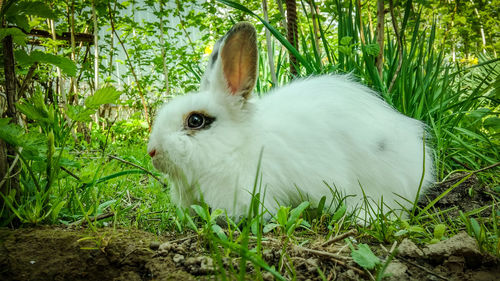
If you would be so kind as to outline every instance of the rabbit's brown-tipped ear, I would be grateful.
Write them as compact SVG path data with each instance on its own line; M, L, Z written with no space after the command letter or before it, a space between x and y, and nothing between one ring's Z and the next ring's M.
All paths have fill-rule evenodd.
M214 89L220 90L234 96L240 96L247 99L251 93L255 85L257 78L258 61L256 31L254 27L249 23L245 22L240 22L235 25L226 35L215 44L201 87L203 90Z
M228 33L221 52L222 66L223 73L228 85L229 90L231 95L240 95L245 98L247 98L254 88L257 77L257 66L258 60L256 36L255 28L250 23L242 22L235 25Z

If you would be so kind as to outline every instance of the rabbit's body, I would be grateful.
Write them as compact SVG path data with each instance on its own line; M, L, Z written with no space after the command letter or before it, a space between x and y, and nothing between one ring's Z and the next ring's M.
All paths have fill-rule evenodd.
M379 203L382 195L385 204L391 208L400 208L396 200L404 206L411 205L398 196L411 200L415 199L423 173L425 149L425 171L423 181L423 189L433 181L431 150L424 147L424 125L395 111L374 93L360 84L350 81L348 77L328 75L299 80L266 94L261 98L252 98L245 94L226 94L232 86L220 87L221 76L208 72L208 80L201 92L180 97L165 105L160 111L150 140L149 150L156 168L170 174L175 183L172 189L172 200L185 208L203 199L210 207L225 209L230 216L238 217L247 213L256 176L260 152L263 148L260 172L262 176L257 183L265 194L264 207L274 214L279 205L296 205L304 199L316 204L324 195L329 203L333 196L331 189L335 189L343 195L356 195L347 199L347 205L351 208L362 204L363 190L367 197ZM203 127L192 129L188 123L192 115L200 113L207 122ZM216 58L210 67L217 69L221 60ZM237 80L246 89L245 83L239 76Z

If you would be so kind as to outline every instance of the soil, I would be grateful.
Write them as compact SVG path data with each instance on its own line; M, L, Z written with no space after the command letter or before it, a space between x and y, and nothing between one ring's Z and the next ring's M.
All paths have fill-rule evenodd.
M212 258L202 238L192 233L157 235L139 230L102 228L97 235L86 228L44 226L46 227L12 229L0 228L0 280L121 280L125 281L152 280L212 280L221 279L219 265ZM475 240L466 233L462 232L446 240L433 244L418 246L406 238L397 245L397 253L385 271L386 276L384 280L500 280L500 262L498 258L480 251ZM286 270L286 265L280 269L279 262L285 248L295 269L296 280L370 280L373 273L362 269L352 260L349 249L341 239L337 242L325 244L322 236L310 237L309 242L301 246L283 245L284 239L274 236L265 237L263 244L263 258L269 265L273 266L288 279L293 279L293 274ZM477 181L474 178L460 186L437 206L446 208L446 204L453 204L463 210L470 207L471 201L484 206L492 196L485 196L481 190L474 193L477 198L470 199L470 192L461 192L476 187ZM224 267L230 281L237 278L229 272L238 272L239 258L235 255L230 255L221 259ZM370 246L377 256L383 260L388 259L391 245L372 245ZM247 280L254 280L256 273L249 262ZM263 280L274 280L270 273L262 271ZM434 188L435 194L448 188L449 184ZM324 273L324 279L320 276L318 268ZM428 200L432 200L432 191Z

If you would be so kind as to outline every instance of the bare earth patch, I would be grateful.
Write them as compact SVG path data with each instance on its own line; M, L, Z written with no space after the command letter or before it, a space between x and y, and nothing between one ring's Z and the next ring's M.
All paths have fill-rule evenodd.
M90 239L80 239L94 237L87 229L52 228L44 227L12 230L8 229L0 229L0 280L178 280L213 279L213 275L218 272L216 263L202 245L197 236L189 235L182 237L157 237L151 233L134 230L123 230L101 229L99 234L103 237L99 246ZM385 272L392 275L385 280L496 280L500 274L500 264L498 259L479 251L475 241L465 233L461 233L449 239L423 248L418 247L407 239L400 244L398 254ZM329 280L369 280L369 276L352 261L348 248L336 243L322 248L321 243L313 243L307 247L288 247L288 252L295 268L298 280L321 280L317 268L321 269ZM278 267L278 263L282 247L280 239L270 237L264 244L263 258L271 265ZM239 262L237 256L222 259L224 266L237 269ZM383 253L378 256L383 259L388 256L374 246L374 252ZM252 281L253 267L249 266L248 279ZM264 280L274 280L270 274L263 273ZM331 258L323 253L332 253L337 258Z

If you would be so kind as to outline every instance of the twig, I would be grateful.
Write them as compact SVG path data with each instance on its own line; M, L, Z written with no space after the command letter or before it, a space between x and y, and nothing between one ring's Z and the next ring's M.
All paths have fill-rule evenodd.
M500 162L498 162L491 165L484 167L480 169L469 172L467 172L464 174L459 174L459 175L455 177L451 177L438 183L439 184L441 184L453 181L458 180L470 175L471 174L475 174L486 171L487 170L492 169L498 166L500 166Z
M416 267L427 272L428 273L437 277L443 280L449 280L449 279L436 273L431 270L430 270L425 267L404 258L400 256L397 257L397 258Z
M350 259L351 258L338 255L324 251L310 249L302 246L295 245L291 245L295 250L300 251L306 252L319 256L327 257L331 259L336 263L349 269L351 269L357 273L364 276L368 276L366 272L356 267L347 264L345 261L350 260ZM269 237L267 237L266 240L263 240L262 243L271 242L278 244L283 243L280 240Z
M159 179L158 177L148 170L138 165L131 162L125 160L113 155L109 155L110 158L114 159L119 161L137 168L142 170L146 172L146 173L150 175L159 182L165 187L167 186L164 182Z
M38 62L35 62L29 69L27 74L22 84L20 89L19 89L17 94L19 98L23 97L24 92L28 86L31 80L38 65Z
M317 250L306 248L302 246L293 246L296 248L301 251L303 251L311 253L317 255L334 258L334 259L345 260L349 260L349 257L339 255L324 251Z
M355 229L353 229L349 231L337 236L330 239L322 244L320 245L323 247L329 246L330 245L338 241L342 240L347 237L357 235L357 230Z
M112 217L116 214L114 212L111 212L107 213L88 218L89 221L92 222L105 219L111 217ZM84 225L88 223L86 219L84 218L75 222L71 223L71 225L80 225L78 224Z
M294 245L293 247L299 250L320 256L327 257L333 260L340 265L352 270L361 275L366 276L366 273L362 270L353 266L347 264L345 261L350 259L346 257L334 254L324 251L315 250L299 246Z
M498 162L496 163L491 165L472 172L471 173L475 174L481 172L486 171L486 170L494 168L500 165L500 162Z
M60 169L64 171L71 176L79 181L81 181L81 179L76 175L69 170L62 166L60 166Z
M4 177L0 183L0 187L3 186L4 182L9 178L12 171L16 165L18 160L19 160L19 154L16 154L16 156L14 160L10 166L7 172L4 176ZM21 147L19 153L23 150L22 149Z
M170 244L174 243L183 242L192 238L195 238L199 235L197 234L193 235L192 235L185 237L170 241L165 242L168 243L172 243Z

